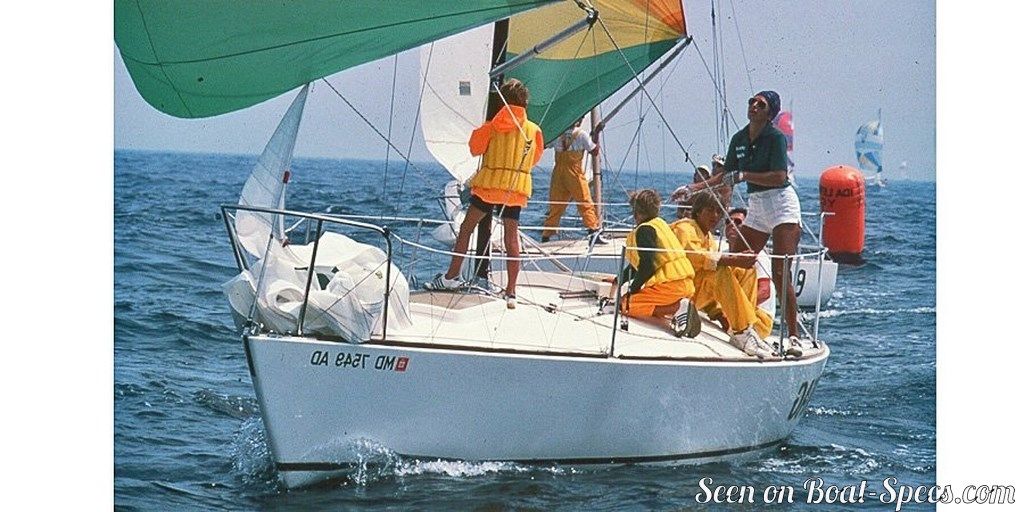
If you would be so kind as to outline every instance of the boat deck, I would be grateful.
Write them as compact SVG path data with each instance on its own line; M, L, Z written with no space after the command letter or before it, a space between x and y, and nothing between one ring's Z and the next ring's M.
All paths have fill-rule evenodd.
M560 294L567 289L577 293L609 294L610 285L604 282L545 272L521 272L517 291L519 305L514 309L508 309L503 299L480 290L455 292L415 291L410 296L413 325L407 328L388 330L389 342L434 346L532 353L607 356L611 349L615 314L598 314L597 296L563 298ZM703 328L696 338L677 338L671 333L668 320L628 318L628 329L615 332L614 356L625 358L743 361L758 361L728 343L728 334L702 314ZM813 357L824 348L808 350L802 358Z

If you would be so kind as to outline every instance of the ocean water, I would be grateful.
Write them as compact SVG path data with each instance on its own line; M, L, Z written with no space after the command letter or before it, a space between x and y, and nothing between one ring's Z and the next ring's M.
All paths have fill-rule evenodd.
M277 485L242 347L219 286L237 273L217 205L235 202L256 157L125 151L115 153L114 506L124 510L202 509L246 510L405 509L665 510L720 508L696 503L699 479L711 477L715 483L755 486L790 485L797 489L797 507L821 509L803 504L801 487L807 478L820 477L828 484L851 485L866 479L871 490L882 491L881 480L895 476L900 484L931 485L935 483L935 323L935 183L901 182L868 193L865 265L841 267L834 299L823 311L820 336L831 344L832 356L799 426L781 446L738 460L701 465L623 466L602 469L522 466L517 464L401 460L382 447L369 447L382 469L366 470L352 479L290 492ZM370 161L295 159L287 197L290 209L437 218L439 211L436 198L447 176L436 165ZM665 194L677 185L677 176L624 173L605 182L611 201L623 201L625 188L650 185ZM817 183L812 177L797 180L804 211L817 211ZM441 270L442 260L421 257L416 267L419 278ZM893 509L870 500L866 505L829 505L826 510ZM546 198L548 172L538 172L535 179L535 195ZM543 206L525 210L523 224L540 224ZM398 249L399 262L414 256ZM764 505L744 505L745 510L763 509Z

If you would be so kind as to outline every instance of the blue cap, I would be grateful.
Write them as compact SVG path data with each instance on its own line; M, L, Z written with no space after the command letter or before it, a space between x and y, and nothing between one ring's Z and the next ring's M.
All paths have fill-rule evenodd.
M768 114L769 120L773 120L777 116L781 109L781 100L779 95L777 92L770 90L765 90L757 93L755 96L761 96L767 101L768 107Z

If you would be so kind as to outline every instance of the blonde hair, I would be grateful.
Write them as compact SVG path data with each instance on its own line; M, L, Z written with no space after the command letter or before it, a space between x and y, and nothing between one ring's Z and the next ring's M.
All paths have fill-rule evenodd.
M660 211L661 201L660 195L654 189L643 189L630 194L629 202L635 214L644 219L651 219L658 216Z
M522 107L526 107L529 99L529 89L519 80L514 78L510 78L503 83L500 88L500 92L502 96L508 104Z

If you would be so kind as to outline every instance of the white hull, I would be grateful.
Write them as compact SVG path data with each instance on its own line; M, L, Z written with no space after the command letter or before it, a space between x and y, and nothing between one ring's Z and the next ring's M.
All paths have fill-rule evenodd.
M283 483L290 488L348 474L360 464L359 447L368 442L407 457L421 459L495 460L528 463L594 464L706 460L762 449L787 437L796 425L828 357L827 346L800 359L765 361L589 357L414 345L344 344L292 337L254 336L246 338L247 353L271 451ZM399 358L407 358L403 372L396 369Z

